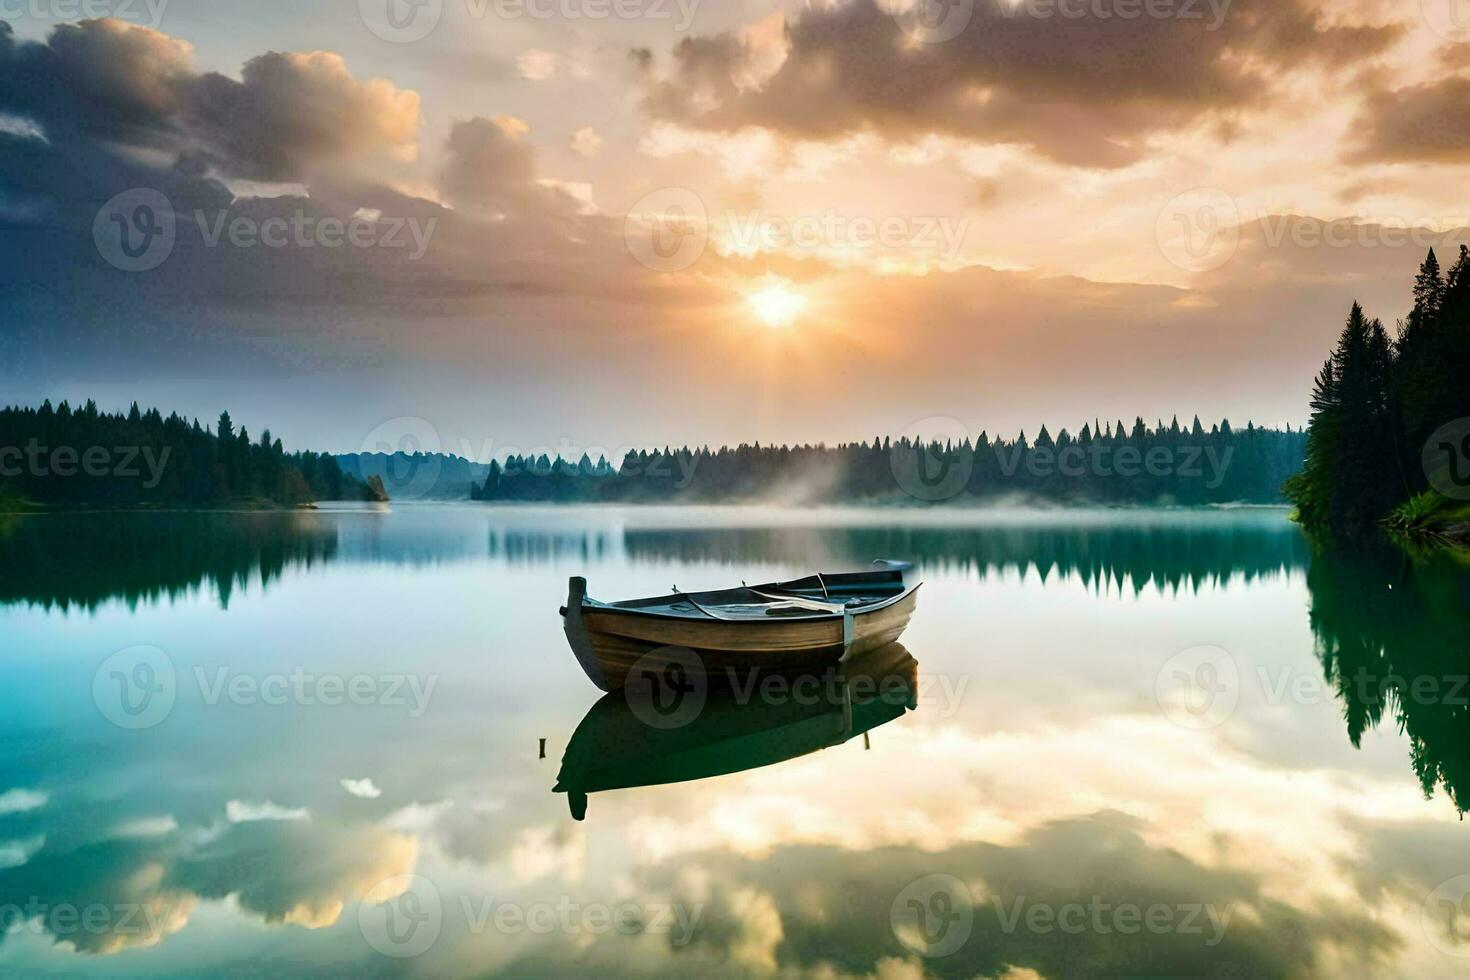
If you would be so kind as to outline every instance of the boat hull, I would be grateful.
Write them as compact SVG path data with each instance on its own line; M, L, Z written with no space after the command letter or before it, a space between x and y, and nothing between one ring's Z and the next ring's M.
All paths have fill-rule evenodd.
M608 693L592 707L569 739L554 791L567 793L573 816L580 821L586 814L589 794L600 792L705 779L772 765L843 743L917 709L917 663L901 644L895 643L868 653L851 656L838 667L811 673L806 696L763 698L737 692L711 691L698 712L675 726L650 726L646 714L624 693Z
M741 682L753 672L787 672L820 668L892 644L902 635L917 605L917 588L908 589L888 603L847 616L731 622L714 619L663 618L603 604L583 605L575 579L564 622L567 638L581 666L595 685L606 692L621 689L634 668L660 673L672 667L703 675L711 681Z

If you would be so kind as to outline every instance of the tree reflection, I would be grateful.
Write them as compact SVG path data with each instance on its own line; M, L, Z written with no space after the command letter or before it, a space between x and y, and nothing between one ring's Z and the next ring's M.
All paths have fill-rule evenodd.
M1470 804L1470 559L1452 553L1403 550L1383 540L1352 545L1317 545L1307 579L1312 598L1311 620L1324 673L1342 701L1349 738L1358 747L1364 732L1391 718L1411 741L1413 766L1427 797L1440 786L1462 815Z

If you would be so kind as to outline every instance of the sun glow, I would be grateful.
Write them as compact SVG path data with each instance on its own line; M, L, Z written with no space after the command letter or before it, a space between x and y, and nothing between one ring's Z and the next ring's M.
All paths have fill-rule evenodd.
M809 304L806 298L792 289L786 280L773 279L746 295L747 304L756 317L766 326L774 328L790 326Z

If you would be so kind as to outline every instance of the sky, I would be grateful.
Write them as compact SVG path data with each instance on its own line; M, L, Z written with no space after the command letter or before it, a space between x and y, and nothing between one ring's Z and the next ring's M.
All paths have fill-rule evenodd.
M209 420L225 409L254 431L267 426L289 446L345 452L419 446L484 459L527 450L617 456L628 447L1002 434L1133 417L1303 425L1311 381L1355 299L1390 326L1407 311L1411 278L1431 245L1448 263L1470 235L1463 190L1470 153L1470 13L1459 0L352 0L307 5L283 0L0 0L0 403L95 398L106 409L139 401Z

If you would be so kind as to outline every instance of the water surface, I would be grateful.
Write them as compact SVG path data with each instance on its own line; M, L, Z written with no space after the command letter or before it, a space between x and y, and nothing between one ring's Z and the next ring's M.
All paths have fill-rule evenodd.
M1281 510L1004 513L532 508L397 504L285 514L45 515L0 521L0 931L0 971L9 974L193 974L240 970L333 975L689 975L697 973L992 977L1110 975L1458 977L1470 964L1470 851L1456 801L1468 802L1470 572L1453 560L1380 548L1315 553ZM776 691L734 707L715 692L687 726L660 727L591 687L564 644L557 614L570 575L587 575L593 596L610 599L860 567L877 557L913 559L926 583L908 633L907 704L801 702ZM709 778L592 793L584 821L552 786L578 726L574 758L616 760L620 784L721 772Z

